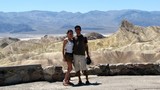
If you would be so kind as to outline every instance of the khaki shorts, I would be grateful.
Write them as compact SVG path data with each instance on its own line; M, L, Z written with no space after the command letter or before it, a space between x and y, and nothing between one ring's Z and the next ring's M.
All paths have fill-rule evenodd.
M82 71L87 70L87 66L86 62L85 57L84 55L73 55L74 61L74 67L76 72L82 70Z

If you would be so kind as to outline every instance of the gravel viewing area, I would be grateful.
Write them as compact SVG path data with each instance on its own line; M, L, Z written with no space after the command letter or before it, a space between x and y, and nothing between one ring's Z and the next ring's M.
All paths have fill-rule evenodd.
M72 77L71 78L71 82L75 85L69 86L63 86L62 81L64 77L64 71L63 71L61 66L49 66L45 68L42 68L41 65L27 65L21 66L5 67L1 67L0 70L0 90L49 90L53 89L54 90L72 90L74 89L79 90L83 89L84 90L103 90L101 89L108 90L160 90L160 79L159 81L160 75L160 64L155 64L148 63L144 64L107 64L99 65L92 67L89 68L89 79L91 83L90 85L78 85L78 77L75 76L75 72L74 71L71 73ZM85 84L85 78L86 77L82 76L82 80Z
M75 85L73 86L64 86L63 87L62 82L52 82L52 83L44 81L28 83L14 85L8 86L2 86L1 85L0 90L160 90L160 76L100 76L90 75L89 78L91 85L87 85L77 86L78 78L76 77L72 77L71 80ZM83 75L82 80L84 82L85 82L85 78Z

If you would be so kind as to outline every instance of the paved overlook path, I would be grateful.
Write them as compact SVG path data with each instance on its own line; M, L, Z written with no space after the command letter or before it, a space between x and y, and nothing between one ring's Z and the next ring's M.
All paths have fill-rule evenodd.
M71 78L71 82L72 82L76 85L74 86L64 86L63 87L62 82L55 82L51 83L43 81L41 82L36 82L21 84L0 87L0 90L160 90L160 76L95 76L91 75L89 77L91 84L92 85L88 85L76 86L78 80L77 77L75 77ZM84 75L83 78L83 82L85 82Z

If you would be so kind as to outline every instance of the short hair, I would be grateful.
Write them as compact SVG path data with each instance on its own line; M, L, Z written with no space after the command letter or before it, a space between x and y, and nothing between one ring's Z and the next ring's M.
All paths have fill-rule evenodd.
M76 31L76 28L79 28L81 31L81 26L77 25L74 27Z
M73 30L69 29L66 34L70 33L69 32L73 33Z

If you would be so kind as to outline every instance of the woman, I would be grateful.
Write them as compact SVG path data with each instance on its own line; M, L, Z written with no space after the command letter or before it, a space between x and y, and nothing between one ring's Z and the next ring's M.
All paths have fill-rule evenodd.
M68 67L67 71L65 75L65 77L63 81L63 85L66 86L70 84L69 80L70 78L70 73L72 69L72 65L73 55L73 31L72 30L68 30L67 33L67 38L64 39L63 46L63 52L62 50L63 56L63 60L67 63Z

